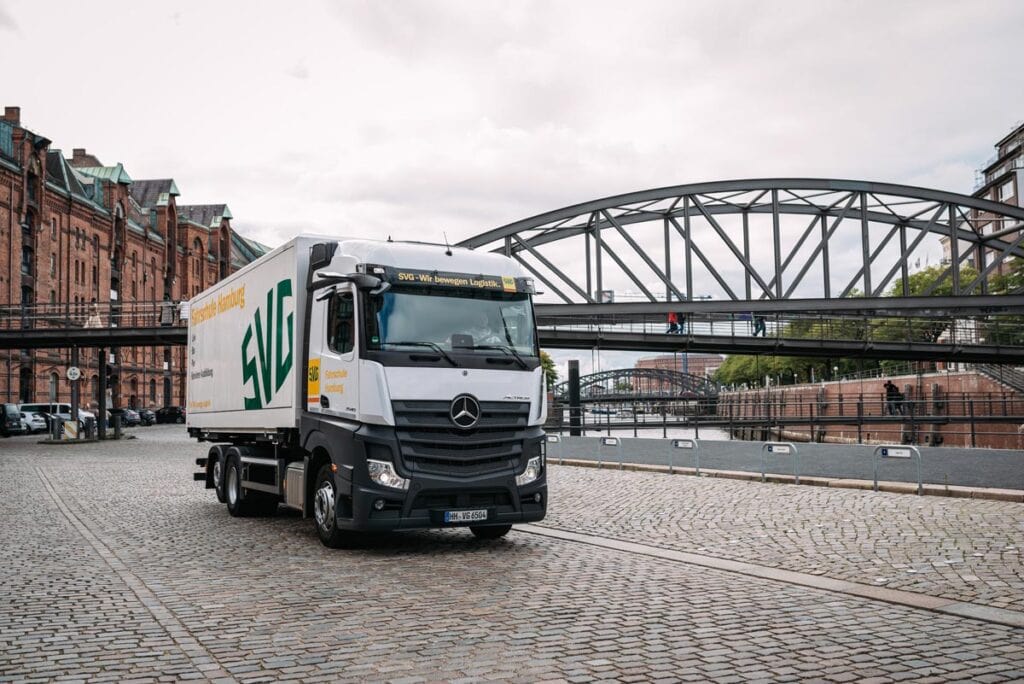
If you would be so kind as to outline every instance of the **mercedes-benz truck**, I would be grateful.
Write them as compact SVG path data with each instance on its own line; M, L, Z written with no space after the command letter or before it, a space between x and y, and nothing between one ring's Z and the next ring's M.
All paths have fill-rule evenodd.
M357 532L466 526L479 538L498 538L515 523L542 520L547 506L545 447L546 390L532 307L533 282L516 262L502 255L423 243L299 236L192 298L188 306L187 425L190 436L212 444L195 477L223 501L232 516L271 513L282 503L313 519L319 539L328 546L344 546Z

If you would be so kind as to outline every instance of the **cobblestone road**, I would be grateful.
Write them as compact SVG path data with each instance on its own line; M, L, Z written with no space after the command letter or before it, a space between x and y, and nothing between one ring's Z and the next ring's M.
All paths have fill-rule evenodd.
M273 518L235 519L191 478L193 458L206 450L183 439L179 427L138 430L139 441L49 449L22 438L0 441L0 510L5 524L0 567L0 680L83 678L99 680L348 681L514 680L617 681L899 681L1003 681L1024 678L1024 630L523 533L481 543L462 530L384 536L356 551L332 551L319 545L309 523L284 512ZM964 500L923 501L908 497L557 467L552 472L553 510L548 525L561 527L789 567L788 554L826 574L872 581L917 552L894 550L907 542L928 561L962 550L986 588L970 598L1020 608L1020 559L1004 547L1021 545L1020 505ZM956 592L977 584L936 573L909 590ZM772 544L750 544L755 529L782 533ZM845 525L872 512L874 523ZM978 547L983 561L969 561Z

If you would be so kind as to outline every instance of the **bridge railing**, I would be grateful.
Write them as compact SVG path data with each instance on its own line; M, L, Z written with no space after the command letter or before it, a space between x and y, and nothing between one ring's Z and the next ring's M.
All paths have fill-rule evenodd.
M718 439L795 439L805 441L843 440L856 443L898 440L910 444L977 446L1021 449L1024 444L1024 396L1011 392L958 392L937 394L933 396L914 396L915 391L903 391L900 396L886 397L884 392L851 391L827 399L817 394L818 386L799 386L782 390L725 392L715 399L586 403L577 408L582 432L640 436L660 431L663 437L673 436L701 435L701 430L720 430ZM549 418L548 429L563 432L570 429L572 407L557 402Z
M634 333L690 337L705 336L734 339L760 337L782 340L824 340L850 342L938 343L952 345L1005 344L1021 344L1024 340L1024 315L995 314L969 317L931 316L853 316L814 314L786 314L764 315L762 322L750 314L702 313L686 315L680 332L670 332L668 322L617 320L612 317L541 326L553 330L579 330Z
M41 303L21 305L0 305L0 329L19 329L23 330L128 327L142 328L151 327L170 327L187 325L187 321L180 319L180 302L165 301L145 301L90 303Z
M849 391L825 398L817 394L816 389L808 385L790 389L766 391L723 392L717 400L717 415L739 419L768 419L796 418L819 421L834 418L883 418L898 422L914 420L942 422L952 420L992 421L1002 417L1012 423L1024 415L1024 396L1011 392L954 392L915 397L911 392L903 392L888 399L883 391L863 391L854 386Z

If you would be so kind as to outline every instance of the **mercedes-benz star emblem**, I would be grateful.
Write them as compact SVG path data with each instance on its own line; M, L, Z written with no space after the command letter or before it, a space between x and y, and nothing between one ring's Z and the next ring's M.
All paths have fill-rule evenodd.
M459 395L452 401L449 413L451 421L458 427L464 429L469 429L476 425L481 415L481 409L478 401L472 395Z

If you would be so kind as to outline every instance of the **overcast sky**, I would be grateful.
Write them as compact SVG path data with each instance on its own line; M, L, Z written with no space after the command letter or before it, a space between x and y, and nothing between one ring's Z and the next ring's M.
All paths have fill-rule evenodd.
M1019 0L894 2L762 1L573 2L397 1L192 2L0 0L1 104L21 106L23 125L50 138L69 155L72 147L85 147L107 165L122 161L133 179L174 177L186 204L227 202L240 232L273 246L301 231L417 239L459 239L536 213L611 194L696 181L781 176L860 178L971 192L976 170L1024 112L1020 43L1024 6Z

